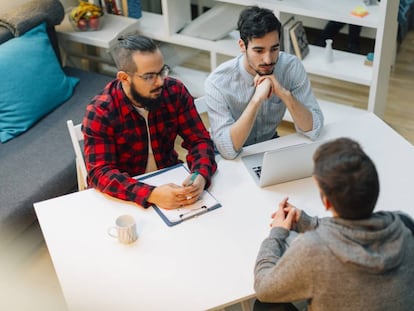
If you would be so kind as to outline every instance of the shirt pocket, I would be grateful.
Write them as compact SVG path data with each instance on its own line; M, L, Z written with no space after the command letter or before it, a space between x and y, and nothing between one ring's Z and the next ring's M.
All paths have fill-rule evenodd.
M179 120L177 119L168 118L164 119L156 125L157 131L156 136L157 134L156 141L160 143L163 148L172 144L173 144L177 135L178 129L178 124Z
M144 155L148 154L147 142L148 140L147 133L143 131L137 131L133 129L127 129L118 134L117 134L115 139L117 148L117 155L121 162L129 162L135 159L143 159Z

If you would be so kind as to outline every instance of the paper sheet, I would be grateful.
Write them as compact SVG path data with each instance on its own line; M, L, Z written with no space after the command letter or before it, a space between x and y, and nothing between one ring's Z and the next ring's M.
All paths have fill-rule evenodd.
M154 206L154 208L168 225L175 225L185 220L204 213L221 206L220 204L208 191L204 190L198 201L193 204L185 206L181 208L169 210ZM174 183L180 186L190 173L184 165L181 164L176 166L160 171L154 173L140 179L141 181L154 186L157 186L168 183Z

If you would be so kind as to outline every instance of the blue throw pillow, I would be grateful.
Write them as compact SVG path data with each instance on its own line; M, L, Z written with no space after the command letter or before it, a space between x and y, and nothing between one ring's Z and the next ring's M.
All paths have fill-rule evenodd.
M66 76L63 72L46 33L46 24L44 23L27 32L22 36L11 39L0 45L0 141L3 143L15 137L29 129L35 122L64 102L71 96L74 88L80 79Z

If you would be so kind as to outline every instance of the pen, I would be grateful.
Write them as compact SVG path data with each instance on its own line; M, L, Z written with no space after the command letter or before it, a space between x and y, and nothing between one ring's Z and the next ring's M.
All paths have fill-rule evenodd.
M189 181L186 185L187 186L189 186L193 184L196 178L199 174L197 170L196 172L192 173L191 177Z

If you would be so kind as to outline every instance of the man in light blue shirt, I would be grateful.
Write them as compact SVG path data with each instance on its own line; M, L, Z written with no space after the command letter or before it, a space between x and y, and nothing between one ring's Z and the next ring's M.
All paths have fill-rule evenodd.
M314 95L306 72L300 60L295 56L280 51L279 35L281 28L281 24L272 11L263 8L253 7L248 7L240 15L238 23L240 34L239 44L242 54L220 65L215 71L210 74L205 83L205 91L212 136L218 150L224 158L233 159L241 152L242 147L277 137L276 129L283 117L287 108L293 119L296 131L305 135L313 140L318 137L323 126L323 116L318 103Z

